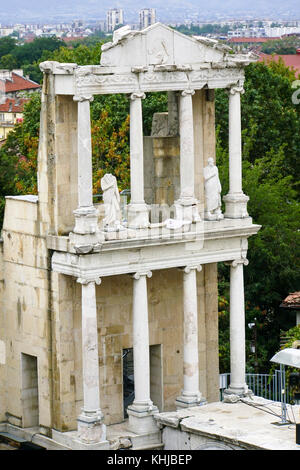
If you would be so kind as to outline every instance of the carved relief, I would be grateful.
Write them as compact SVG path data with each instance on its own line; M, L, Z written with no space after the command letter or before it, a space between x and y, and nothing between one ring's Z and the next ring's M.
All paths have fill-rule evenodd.
M170 63L170 54L167 48L166 41L162 39L157 39L154 43L152 47L147 50L148 54L149 64L154 65L160 65Z

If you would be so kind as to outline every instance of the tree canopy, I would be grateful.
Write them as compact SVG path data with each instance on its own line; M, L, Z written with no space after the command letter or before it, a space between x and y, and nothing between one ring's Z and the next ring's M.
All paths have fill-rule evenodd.
M268 41L263 44L261 49L263 53L270 54L296 54L296 50L300 47L300 38L297 36L291 36L284 38L280 39L276 39Z

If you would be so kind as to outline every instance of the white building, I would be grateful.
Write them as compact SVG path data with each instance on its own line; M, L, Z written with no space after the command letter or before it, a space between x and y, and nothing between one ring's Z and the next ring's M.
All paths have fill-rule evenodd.
M107 31L110 32L115 31L113 30L117 27L116 26L124 24L124 13L122 9L110 9L107 13Z
M149 9L144 9L140 10L139 15L140 30L141 29L143 29L149 26L150 26L156 22L156 10L153 8L147 8Z

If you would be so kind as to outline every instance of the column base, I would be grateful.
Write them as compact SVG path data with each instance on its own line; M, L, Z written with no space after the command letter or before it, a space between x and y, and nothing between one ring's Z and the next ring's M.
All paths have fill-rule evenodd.
M226 388L223 393L223 401L226 403L234 403L238 402L240 397L241 398L251 397L254 395L252 391L253 390L250 390L246 384L243 386L239 387L235 387L229 386L227 390Z
M69 237L70 243L75 246L75 250L80 253L87 253L99 246L99 250L104 239L104 235L99 231L98 222L98 210L93 206L89 207L82 207L77 209L73 212L75 217L75 226L72 232L70 232Z
M179 220L183 220L191 222L197 222L201 221L201 218L198 211L198 203L197 199L193 198L179 198L178 200L174 202L175 212L175 219Z
M157 407L153 405L144 408L136 406L133 404L127 408L128 420L128 430L129 430L137 434L143 434L157 432L159 429L154 418L155 414L160 413Z
M222 198L225 203L225 214L224 214L226 218L244 218L249 217L247 210L247 202L249 201L249 197L242 193L229 193Z
M96 413L88 413L84 412L79 416L77 420L78 426L77 436L77 440L84 444L89 445L97 445L101 444L105 445L106 441L106 427L103 423L103 416L100 410Z
M207 400L199 394L198 396L186 396L182 395L178 397L175 401L175 406L176 404L177 409L187 408L197 406L201 406L207 404Z
M127 207L127 218L128 222L127 224L128 228L136 229L143 228L148 228L150 224L149 223L149 212L146 204L144 203L130 203Z

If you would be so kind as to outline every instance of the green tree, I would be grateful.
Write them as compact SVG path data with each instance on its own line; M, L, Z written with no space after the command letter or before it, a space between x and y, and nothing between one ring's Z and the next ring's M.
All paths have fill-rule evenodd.
M249 264L244 270L245 277L246 323L256 323L257 347L259 351L257 365L255 356L251 352L249 346L253 340L251 330L246 329L247 337L247 370L264 372L269 369L269 360L279 347L280 330L287 328L289 323L280 314L279 305L288 292L298 290L300 281L299 250L299 156L300 148L297 130L300 124L298 107L291 102L292 90L291 85L295 76L281 64L265 65L257 62L246 69L245 93L242 98L243 166L243 190L250 198L248 209L254 223L262 226L257 235L249 238L249 248L248 252ZM223 91L218 91L216 106L217 136L217 160L224 194L228 193L228 126L228 98ZM228 364L228 339L229 313L226 309L220 321L220 351L224 353L221 364ZM219 294L229 301L229 269L220 263L219 276Z
M16 39L8 36L6 37L0 38L0 58L8 54L11 54L13 50L14 50L17 48Z
M292 36L285 38L281 39L277 39L268 41L263 44L261 49L263 53L270 54L296 54L296 50L300 47L300 38L297 36Z
M15 68L17 68L17 61L15 57L11 54L5 54L7 55L3 55L0 60L0 68L5 69L11 70Z

